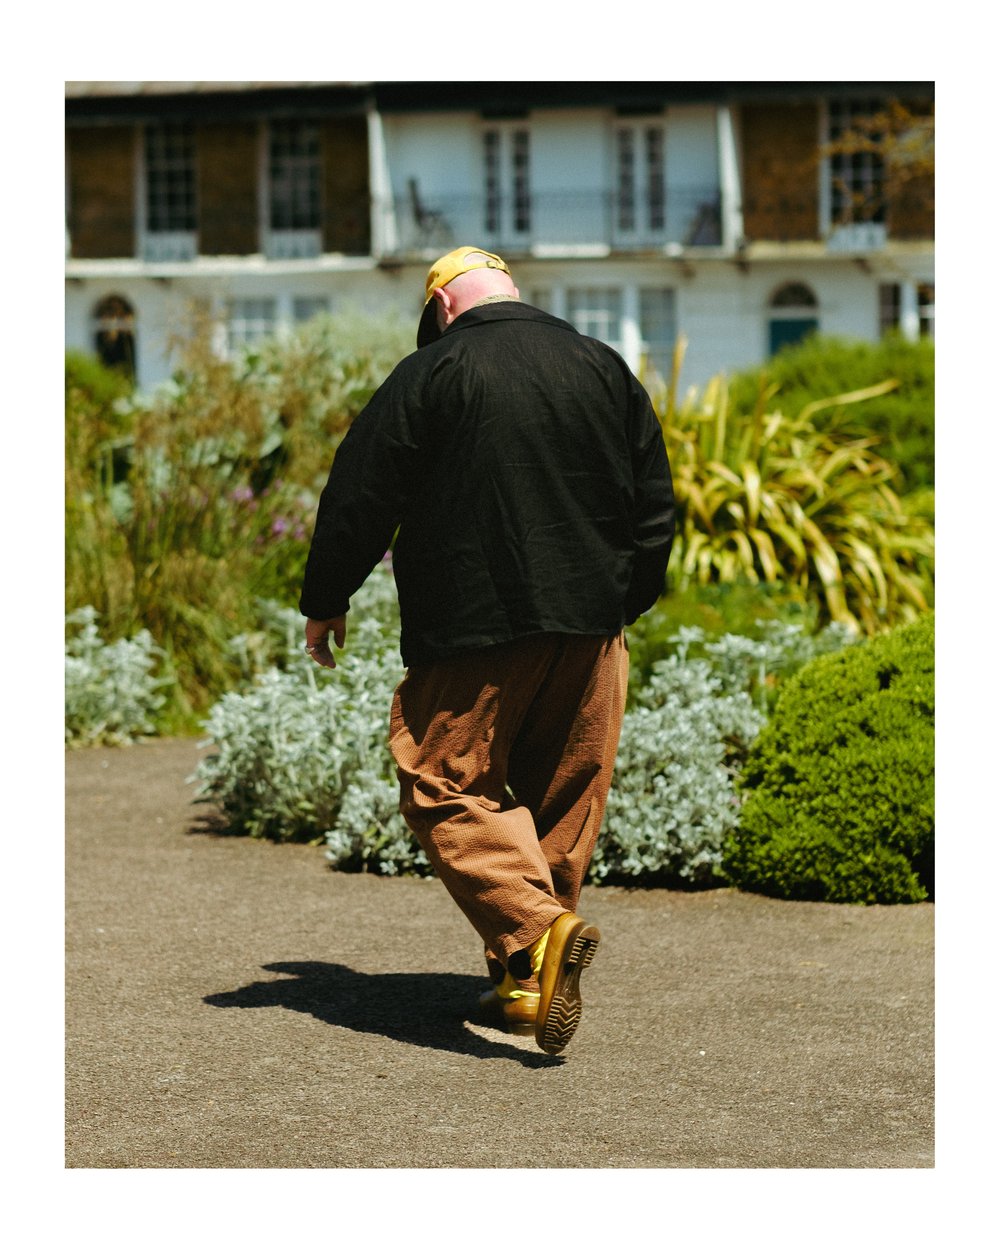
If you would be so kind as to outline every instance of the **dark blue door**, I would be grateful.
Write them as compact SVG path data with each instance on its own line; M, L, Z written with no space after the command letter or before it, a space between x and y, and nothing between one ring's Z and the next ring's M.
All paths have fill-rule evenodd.
M773 318L769 324L769 351L771 355L775 354L780 348L800 342L809 334L818 330L818 319L811 317Z

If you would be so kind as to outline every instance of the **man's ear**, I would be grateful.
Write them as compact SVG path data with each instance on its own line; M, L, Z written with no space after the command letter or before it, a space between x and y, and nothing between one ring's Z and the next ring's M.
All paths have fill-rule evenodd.
M437 303L436 311L438 324L441 329L446 328L454 318L454 303L450 294L445 288L439 287L433 290L432 297Z

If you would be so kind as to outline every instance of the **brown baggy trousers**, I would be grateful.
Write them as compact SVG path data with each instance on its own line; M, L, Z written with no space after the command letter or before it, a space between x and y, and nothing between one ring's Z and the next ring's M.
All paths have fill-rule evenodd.
M575 910L603 817L620 735L628 678L628 653L623 634L601 637L542 634L410 668L394 695L389 738L400 784L400 810L445 886L492 953L506 965L512 954L529 946L564 912Z

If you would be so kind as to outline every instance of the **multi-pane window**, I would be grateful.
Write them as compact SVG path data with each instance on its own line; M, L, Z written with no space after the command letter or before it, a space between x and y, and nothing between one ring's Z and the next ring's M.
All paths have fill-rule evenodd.
M272 230L317 230L321 223L321 158L319 129L315 123L290 119L273 121L269 128L268 172L269 178L270 225Z
M501 218L501 165L500 134L499 130L487 130L483 136L484 180L484 223L486 231L490 234L499 234Z
M884 334L899 327L901 315L901 289L898 283L884 283L879 285L879 321L880 333Z
M543 311L554 314L554 301L552 289L545 287L535 287L522 292L522 298L524 302Z
M529 229L531 206L529 158L529 136L527 130L515 130L512 135L511 141L512 153L513 214L515 231L522 233Z
M675 292L671 289L643 288L639 294L639 311L641 352L646 368L665 378L669 376L677 333Z
M273 334L276 328L276 299L266 297L250 297L248 298L235 298L229 302L227 321L227 340L230 348L254 343Z
M329 311L329 300L325 297L304 296L293 298L293 317L296 322L304 322L310 320L314 317Z
M617 176L616 221L618 230L627 233L642 231L658 232L663 230L665 222L665 179L664 134L662 124L620 126L617 131Z
M649 127L644 134L647 206L648 208L650 229L661 230L664 224L665 192L664 153L663 131L661 127Z
M484 227L489 236L507 236L527 234L531 227L530 134L526 127L495 126L483 131L484 213Z
M567 319L581 333L596 338L620 351L622 344L622 295L620 290L608 288L572 288L567 291Z
M146 126L144 135L146 228L149 233L189 232L196 230L196 197L195 144L193 126L185 122L173 122Z
M933 283L919 283L917 287L919 330L921 337L933 338L935 322L935 288Z
M879 327L882 334L901 328L907 337L934 338L935 301L934 283L902 284L898 283L887 283L879 285Z
M835 226L858 222L884 224L886 218L884 161L879 152L866 149L870 141L878 142L880 136L873 131L871 122L885 106L880 100L834 100L829 103L828 115L829 165L831 222Z
M637 208L636 199L636 179L635 132L631 128L618 131L617 167L618 173L617 215L619 228L626 231L635 230Z

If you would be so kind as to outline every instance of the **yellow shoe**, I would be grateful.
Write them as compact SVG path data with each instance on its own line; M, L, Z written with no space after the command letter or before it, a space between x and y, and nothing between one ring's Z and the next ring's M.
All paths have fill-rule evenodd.
M510 1032L529 1035L535 1032L535 1017L539 1008L539 995L536 990L525 989L523 981L516 981L495 956L486 955L486 964L495 987L478 997L481 1013L492 1018L500 1018ZM537 978L549 933L548 929L529 949L532 981Z
M501 1021L509 1031L516 1034L530 1035L534 1032L540 994L520 989L518 983L507 973L502 982L480 996L479 1005L481 1013L489 1018Z
M573 913L563 913L540 940L531 949L533 970L535 948L542 947L538 974L540 994L535 1023L535 1039L540 1048L548 1054L559 1054L570 1041L578 1026L582 1011L582 1002L579 985L580 974L591 962L601 939L600 931Z
M524 987L524 983L518 981L494 958L487 955L487 964L494 982L494 988L480 996L479 1004L482 1014L492 1018L500 1018L508 1029L514 1033L529 1035L534 1033L540 994ZM550 930L546 930L528 949L533 981L538 978L543 962Z
M512 1034L529 1036L534 1035L539 997L536 993L511 999L500 996L496 987L480 996L479 1003L480 1013L492 1022L500 1023Z

